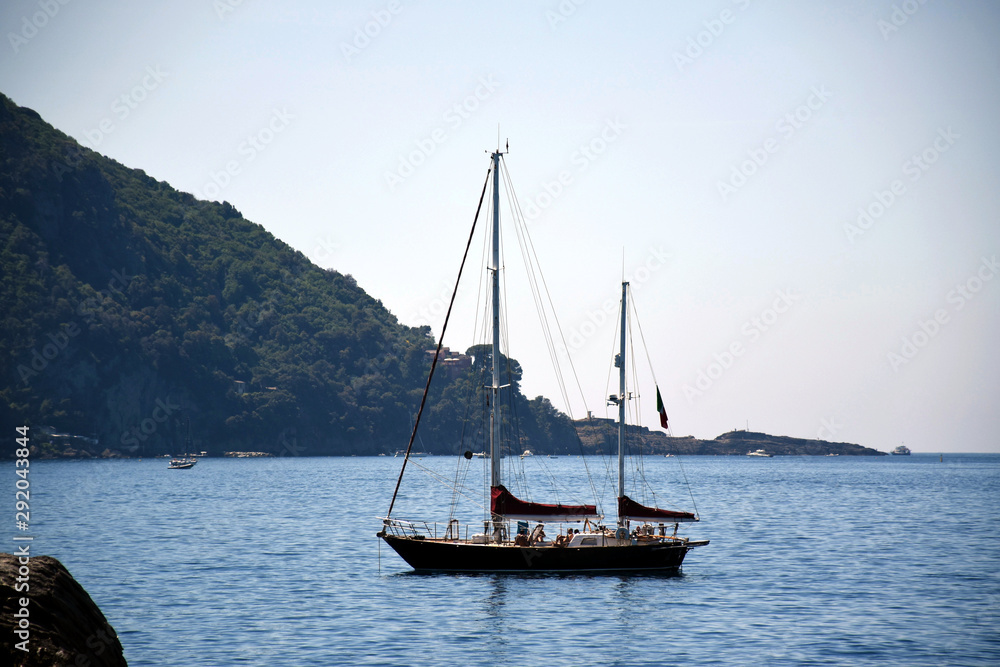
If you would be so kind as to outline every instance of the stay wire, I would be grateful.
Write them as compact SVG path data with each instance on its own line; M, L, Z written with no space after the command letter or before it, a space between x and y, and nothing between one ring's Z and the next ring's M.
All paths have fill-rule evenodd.
M658 389L658 384L656 380L655 373L651 359L649 355L649 350L646 344L634 300L633 298L632 302L633 314L647 360L654 383ZM682 473L696 516L698 516L697 507L693 493L680 457L676 457L677 463ZM668 427L667 432L670 437L671 432Z
M545 303L540 299L543 292L548 304L548 308L551 313L569 365L584 407L585 414L588 410L586 398L563 332L539 261L515 192L510 182L509 172L504 162L503 167L505 181L508 185L508 195L512 202L512 209L516 214L514 219L518 221L519 238L522 229L525 242L521 253L525 255L525 262L531 271L537 271L538 277L534 279L536 283L540 283L542 288L533 287L533 293L537 293L536 303L542 323L550 353L567 411L572 415L572 408L559 365L553 338L547 321L544 317Z
M572 408L560 366L554 338L546 314L546 298L548 303L548 308L567 354L567 358L586 411L586 400L563 334L547 284L522 212L513 185L506 163L501 161L501 175L504 180L508 203L523 261L545 341L563 400L567 410L572 414ZM581 457L594 498L598 499L598 493L581 447ZM550 476L556 489L555 477Z
M427 380L409 440L403 462L386 516L387 521L391 515L417 432L433 377L441 351L445 334L457 294L461 277L472 241L492 167L487 172L471 230L459 269L452 295L444 321Z

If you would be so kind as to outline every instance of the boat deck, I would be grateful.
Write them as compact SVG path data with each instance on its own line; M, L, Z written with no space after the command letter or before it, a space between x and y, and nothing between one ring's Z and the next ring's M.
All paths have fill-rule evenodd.
M468 534L471 529L480 529L479 525L473 526L466 524L464 530L453 520L441 534L436 523L418 522L395 519L383 519L384 528L378 536L432 543L498 547L565 548L612 547L665 545L692 547L708 545L709 540L693 541L689 538L661 533L657 534L653 526L646 524L637 528L623 538L610 528L583 531L570 529L568 533L561 533L551 540L542 532L537 536L538 527L530 534L518 534L513 539L509 538L509 531L505 529L499 539L484 532Z
M611 530L575 533L568 539L541 540L528 545L509 540L491 541L487 535L480 533L467 538L450 535L436 537L422 532L392 533L400 528L395 520L390 520L378 535L405 561L417 571L482 573L499 572L606 572L641 571L676 572L690 549L708 544L708 540L696 541L672 536L646 535L617 539Z

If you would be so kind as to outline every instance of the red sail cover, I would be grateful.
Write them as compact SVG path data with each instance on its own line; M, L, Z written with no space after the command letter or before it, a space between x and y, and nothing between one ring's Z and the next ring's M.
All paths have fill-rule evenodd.
M618 498L618 513L620 517L631 519L652 519L670 523L699 521L693 513L667 510L656 508L646 507L624 495Z
M491 513L513 519L519 519L543 521L581 521L587 518L597 518L601 516L596 510L596 505L570 505L537 503L524 501L517 498L502 486L491 487Z

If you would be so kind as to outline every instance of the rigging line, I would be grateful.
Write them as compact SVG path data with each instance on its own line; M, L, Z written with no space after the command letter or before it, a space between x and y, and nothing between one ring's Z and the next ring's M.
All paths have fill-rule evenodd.
M440 483L446 486L448 485L448 480L441 474L417 462L417 460L412 460L413 465ZM466 494L465 489L455 489L456 492L482 508L484 506L471 496Z
M526 251L524 237L526 230L523 219L523 215L517 201L509 171L504 162L502 173L506 187L505 188L509 207L524 265L532 296L546 340L551 350L550 337L546 329L547 325L540 300L537 285L537 279L534 273L535 269L532 265Z
M459 269L455 285L444 321L441 333L418 410L399 475L386 516L387 520L391 515L394 505L416 435L419 424L426 402L434 372L441 352L445 333L458 290L461 277L472 241L475 229L490 176L492 166L488 170L466 247Z
M568 398L558 361L555 352L552 336L538 284L537 267L533 265L527 247L527 230L522 219L518 219L517 205L511 195L511 190L508 190L508 200L514 214L515 226L519 247L521 252L532 297L539 320L540 327L553 368L561 396L568 409Z
M474 314L484 312L484 322L486 321L485 308L480 312L480 307L485 290L483 283L483 279L487 272L480 270L476 294L477 296ZM481 334L485 337L485 333L480 334L479 320L473 316L472 321L473 328L471 340L475 342L479 340ZM487 259L489 235L484 233L484 238L482 255L480 267L488 266ZM488 202L487 219L489 219L492 198Z
M626 389L629 401L626 405L626 412L630 414L630 419L633 426L630 434L626 426L628 449L635 470L631 488L637 496L643 490L643 486L647 486L644 471L644 460L643 441L641 435L641 393L639 386L635 357L634 331L632 325L633 317L626 317L626 336L628 340L626 359L621 362L625 364L626 375L631 383L632 391L628 392L626 384ZM634 291L629 284L628 291L630 298L628 304L630 312L634 312ZM644 494L639 497L644 498Z
M652 378L654 383L654 387L659 387L655 376L655 372L641 326L641 322L638 315L638 311L634 297L631 302L632 315L635 322L647 361ZM651 495L654 500L654 506L656 496L655 492L643 475L643 482L649 490ZM690 494L690 486L689 491Z
M649 354L649 350L645 340L634 299L633 298L632 303L633 314L647 360L655 386L656 384L655 372ZM678 457L677 463L681 470L693 507L697 516L697 508L693 493L684 468ZM650 491L655 502L655 492L650 486Z
M634 457L636 473L636 477L633 481L633 488L637 493L649 486L645 476L643 443L641 433L642 412L641 407L641 392L639 388L638 375L635 359L634 331L631 323L634 317L628 319L629 325L627 329L628 344L628 356L631 363L626 367L631 369L631 379L633 390L632 394L633 402L628 405L632 413L632 419L635 426L632 439L635 444L631 446L638 454ZM634 313L634 299L630 299L630 305ZM628 292L633 295L631 288Z
M514 202L524 230L524 235L526 239L530 257L534 257L534 265L537 269L542 287L555 323L559 338L566 353L566 358L568 362L583 404L585 413L589 410L578 374L575 369L572 357L569 353L569 349L548 287L530 235L515 193L512 186L509 191L513 197ZM564 399L568 411L572 416L572 410L567 394L563 387ZM552 342L550 344L554 365L558 366L558 358L554 351ZM560 372L559 383L564 385ZM547 338L551 339L551 334L546 332ZM507 172L505 163L503 169ZM507 176L509 180L509 171Z
M508 203L511 212L515 230L533 300L539 320L540 325L562 398L567 409L571 412L564 382L556 355L552 336L538 284L539 282L537 274L541 274L540 268L537 264L537 258L533 264L529 250L530 240L525 222L516 197L509 171L504 163L502 172L505 180Z
M465 488L465 481L468 471L471 466L471 459L465 461L464 474L462 474L463 468L463 457L460 456L456 465L455 480L453 485L452 498L452 503L449 512L449 521L454 518L457 510L459 493L457 490L460 488Z
M635 304L633 299L632 307L633 309L633 314L647 360L648 365L655 385L657 385L654 368L650 357L648 348L646 344Z
M693 493L687 478L685 469L681 463L679 455L678 457L675 457L684 477L685 483L687 487L694 511L695 516L698 517L699 515Z
M500 265L497 269L503 271L501 278L501 298L499 310L500 348L495 352L504 358L504 368L506 376L507 391L503 391L504 378L496 378L497 383L501 386L496 395L496 419L500 420L501 432L501 450L506 450L508 454L517 454L511 447L516 435L519 445L520 441L516 412L514 408L514 398L511 359L511 345L509 331L509 318L505 306L508 301L507 291L506 252L504 243L505 229L500 227ZM517 492L521 493L519 486L523 486L523 480L512 463L508 459L507 475L503 476ZM494 177L502 177L502 172Z
M471 422L469 418L473 405L473 396L475 393L475 383L468 384L465 398L463 402L465 408L462 420L462 430L460 436L460 447L464 448L466 441L466 432ZM451 510L450 511L450 518L453 518L458 506L458 495L453 493ZM462 486L464 487L468 472L468 467L465 474L462 479ZM475 442L475 433L471 437ZM476 445L468 445L474 449Z
M501 176L504 180L508 204L525 268L534 303L549 354L564 403L571 412L570 404L558 358L542 295L543 290L539 286L541 275L541 282L544 287L544 279L536 254L532 262L533 247L523 213L520 208L509 171L504 161L501 170ZM523 445L523 438L519 426L520 422L516 418L518 410L513 395L511 395L512 413L515 417L514 427L519 445ZM597 493L588 470L588 477L591 481L592 490ZM523 491L519 490L522 495L530 493L526 487ZM550 306L553 318L557 320L554 313L554 307ZM522 459L520 469L524 473L524 463ZM551 294L548 299L551 305ZM520 447L514 455L521 451ZM515 476L516 481L521 479Z
M534 274L535 267L531 265L530 257L527 253L524 238L527 233L522 220L520 225L515 227L518 233L519 245L532 289L532 294L539 320L556 376L562 398L568 407L568 397L556 357L550 330L544 314L544 304L540 299L540 294L537 284L537 278ZM542 465L542 469L549 478L554 487L555 477L547 467ZM513 202L509 202L512 207L516 206Z
M620 336L621 306L621 301L619 301L619 307L615 319L615 324L614 335L611 341L611 351L607 358L613 360L618 352ZM613 361L608 366L608 372L606 380L605 396L610 396L611 380L615 367ZM611 473L610 461L612 451L602 452L602 456L609 476ZM605 418L610 419L608 408L609 408L608 400L604 400ZM613 446L610 450L614 450Z
M507 187L508 199L520 243L522 229L527 243L522 245L522 254L525 253L525 244L529 251L525 259L525 264L528 269L529 279L533 285L533 293L548 348L564 403L572 420L572 408L559 365L558 357L549 325L545 317L544 301L539 304L543 291L548 302L550 311L558 332L586 413L588 411L586 399L558 318L551 294L549 290L520 206L504 159L502 169ZM594 480L580 443L580 451L588 481L596 502L599 498ZM544 290L539 290L537 286L539 279ZM538 278L533 277L537 269Z

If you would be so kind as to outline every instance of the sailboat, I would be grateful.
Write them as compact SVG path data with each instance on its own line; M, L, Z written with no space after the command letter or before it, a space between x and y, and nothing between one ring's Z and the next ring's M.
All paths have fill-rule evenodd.
M619 371L619 393L609 397L609 403L618 406L618 449L617 522L606 526L596 505L529 502L517 497L503 484L499 402L503 379L500 366L500 307L499 190L501 153L499 149L491 154L493 212L490 275L492 295L492 381L484 388L489 396L489 510L482 523L473 526L475 532L463 531L457 519L450 519L446 530L440 531L426 523L395 518L392 513L437 362L435 355L393 496L378 536L416 571L469 572L581 571L586 572L623 571L677 571L689 550L708 544L708 540L695 541L677 535L678 524L699 521L695 513L645 506L625 495L625 469L626 405L632 397L626 390L626 338L628 282L622 281L620 350L614 362ZM582 523L582 529L570 529L550 539L545 534L545 526L554 523ZM442 341L452 309L450 305L441 334ZM489 172L480 199L480 210L490 177ZM661 423L666 423L657 392ZM465 459L472 459L472 452L466 452Z
M180 457L172 457L167 469L190 469L197 463L197 459L188 453L192 450L192 446L190 420L188 420L187 427L187 435L185 445L186 451L184 455Z

